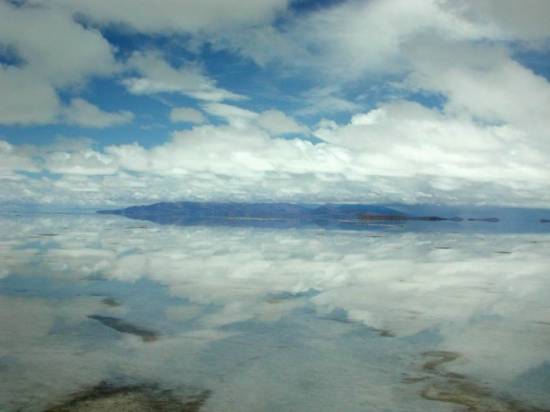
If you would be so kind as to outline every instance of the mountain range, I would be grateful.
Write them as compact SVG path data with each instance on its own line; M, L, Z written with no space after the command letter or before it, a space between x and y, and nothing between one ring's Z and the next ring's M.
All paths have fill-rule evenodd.
M112 210L101 210L97 213L120 215L135 219L146 220L163 224L197 225L246 226L289 228L290 227L319 226L327 228L361 229L368 226L388 224L406 226L407 230L442 230L473 230L513 232L537 232L550 230L550 225L543 224L550 215L550 210L505 207L416 205L342 204L253 203L237 202L183 202L164 202Z

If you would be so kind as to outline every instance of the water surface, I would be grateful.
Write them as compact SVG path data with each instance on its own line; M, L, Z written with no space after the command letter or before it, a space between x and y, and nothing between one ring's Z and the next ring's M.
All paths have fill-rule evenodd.
M439 232L375 226L358 231L309 227L299 228L164 225L107 215L3 215L0 220L0 411L43 411L72 403L94 388L152 388L163 396L199 399L189 411L452 411L456 410L531 411L550 409L550 233Z

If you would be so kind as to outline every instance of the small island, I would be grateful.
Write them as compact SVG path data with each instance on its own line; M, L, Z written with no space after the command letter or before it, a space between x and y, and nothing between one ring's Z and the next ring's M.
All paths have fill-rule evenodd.
M488 218L468 218L468 221L477 222L485 222L494 223L499 222L499 219L494 217L490 217Z
M371 221L431 221L433 222L444 221L462 222L464 219L460 217L454 217L448 218L436 216L415 216L405 215L365 214L361 214L359 217L360 220Z

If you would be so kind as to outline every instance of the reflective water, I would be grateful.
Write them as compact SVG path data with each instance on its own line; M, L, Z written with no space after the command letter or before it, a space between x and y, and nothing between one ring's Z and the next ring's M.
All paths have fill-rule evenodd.
M501 234L406 232L398 229L353 231L306 228L286 229L158 225L117 216L73 215L4 216L0 218L0 411L39 411L65 404L98 385L143 385L173 391L169 394L199 393L202 400L185 410L216 411L518 411L550 410L550 234Z

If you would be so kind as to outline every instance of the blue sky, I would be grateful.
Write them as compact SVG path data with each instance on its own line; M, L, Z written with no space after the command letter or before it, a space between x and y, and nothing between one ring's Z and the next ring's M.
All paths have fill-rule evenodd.
M120 206L166 200L272 200L322 202L377 202L513 205L532 207L550 207L550 101L549 2L533 0L521 4L510 0L364 0L360 1L246 0L231 2L216 0L117 1L51 0L0 1L0 204L9 206L88 207Z

